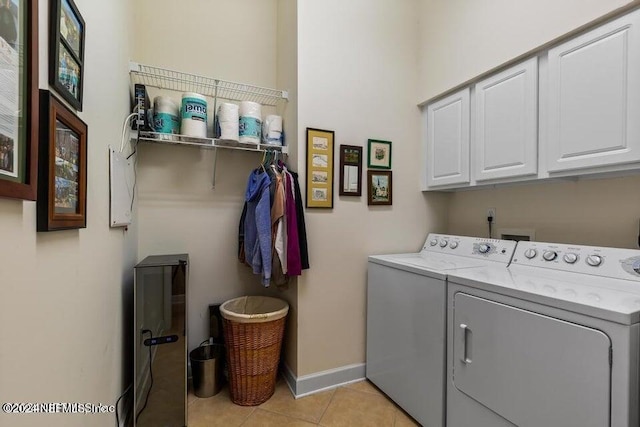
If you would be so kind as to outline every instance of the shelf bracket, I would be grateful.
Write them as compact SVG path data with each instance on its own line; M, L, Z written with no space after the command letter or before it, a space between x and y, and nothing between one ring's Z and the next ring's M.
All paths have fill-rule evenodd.
M132 141L164 144L181 146L211 150L214 152L212 179L212 189L215 189L218 149L259 153L268 153L266 152L276 153L284 160L289 153L289 146L270 146L267 144L260 144L250 147L238 145L238 141L224 140L219 140L212 138L201 138L183 135L169 134L164 134L144 131L132 138ZM224 144L234 143L237 145L221 145Z
M213 152L214 157L213 164L213 170L212 185L212 189L214 189L215 191L216 181L216 172L218 153L218 149L214 147Z

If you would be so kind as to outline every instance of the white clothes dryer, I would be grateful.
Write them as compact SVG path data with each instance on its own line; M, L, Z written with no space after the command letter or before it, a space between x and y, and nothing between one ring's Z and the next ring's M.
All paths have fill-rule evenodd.
M640 334L640 251L634 250L532 242L519 242L510 266L506 269L488 267L455 271L449 274L448 297L447 405L447 427L638 427Z
M368 266L367 313L367 355L366 376L410 415L423 425L433 427L444 427L445 411L446 291L447 272L484 267L489 264L500 265L505 271L515 248L515 242L491 239L431 234L427 238L420 253L369 256Z

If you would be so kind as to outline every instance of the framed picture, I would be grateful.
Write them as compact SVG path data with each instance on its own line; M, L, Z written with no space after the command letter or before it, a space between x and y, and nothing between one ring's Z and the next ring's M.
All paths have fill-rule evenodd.
M0 0L0 177L0 197L4 197L28 200L37 200L37 186L38 112L38 17L38 0Z
M333 208L333 181L334 131L307 128L307 166L306 189L306 206L309 208Z
M368 170L367 174L368 188L368 205L392 205L392 171L384 171Z
M389 141L384 141L368 139L368 167L371 168L387 169L391 169L391 149L392 143Z
M40 90L40 133L39 164L40 170L38 188L37 215L37 231L51 231L86 227L87 155L87 125L62 103L46 90Z
M73 0L51 0L50 17L49 79L52 86L59 94L77 110L82 111L83 85L83 68L85 36L85 23Z
M347 145L340 145L340 184L339 195L344 196L361 196L361 190L362 184L361 180L362 172L362 147Z

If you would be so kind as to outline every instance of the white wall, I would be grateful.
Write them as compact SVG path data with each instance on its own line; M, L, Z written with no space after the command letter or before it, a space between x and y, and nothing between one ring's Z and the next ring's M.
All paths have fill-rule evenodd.
M419 68L420 72L419 97L420 102L425 101L474 77L552 40L630 2L629 0L523 0L519 1L505 0L421 0L420 29Z
M297 101L298 97L297 89L298 83L297 50L297 0L277 0L277 87L289 89L289 99L281 111L284 121L284 131L287 138L289 153L289 163L295 165L298 157L298 149L296 137L298 129ZM297 340L298 330L297 326L298 312L297 279L294 279L285 295L290 307L285 333L284 352L285 362L293 372L297 372L298 344Z
M497 189L462 192L454 194L451 199L449 218L449 231L454 234L487 236L486 209L490 207L496 207L496 219L494 230L498 232L502 229L535 229L535 239L539 241L572 243L576 244L633 248L637 249L640 215L640 175L630 177L522 185Z
M568 1L532 0L513 2L507 0L449 1L421 0L420 74L421 101L426 100L592 21L627 4L634 3L627 0L572 0ZM448 232L455 234L487 235L486 209L494 206L497 210L496 229L505 228L535 229L537 240L634 248L637 244L638 224L640 217L640 175L624 178L604 179L523 185L494 189L463 191L452 194L450 203Z
M248 175L261 161L261 154L218 149L215 190L212 186L214 155L212 151L193 148L142 143L139 149L138 174L139 219L139 257L167 253L188 253L190 257L188 332L190 349L208 337L208 305L222 302L240 295L265 293L258 278L236 260L238 227ZM187 3L170 0L137 0L134 7L136 23L134 60L141 63L165 67L206 76L268 87L276 87L277 49L276 50L278 1L196 0ZM182 93L171 93L178 102Z
M366 256L374 253L415 251L419 248L428 230L445 231L446 196L435 194L421 195L419 188L419 112L415 93L418 86L418 2L386 0L298 1L298 123L299 153L305 153L305 127L335 130L336 157L340 143L364 146L363 197L339 197L336 192L333 210L306 210L311 269L298 282L298 376L365 362L366 286ZM366 147L368 138L392 141L393 207L368 207L366 192ZM298 156L298 170L304 170L305 157ZM334 186L338 181L338 161L335 157Z
M36 203L0 199L0 233L3 243L0 247L0 326L0 401L5 402L84 402L113 404L126 386L125 364L129 362L127 337L129 326L125 313L131 303L129 294L132 289L132 268L136 260L137 240L135 226L128 232L109 228L108 144L119 145L122 122L129 111L127 61L129 54L130 2L123 0L101 2L75 0L87 27L85 56L84 111L79 115L88 125L87 229L36 234ZM1 413L0 425L25 426L113 426L114 414L89 416L67 415L8 415ZM48 88L48 1L39 0L40 88Z

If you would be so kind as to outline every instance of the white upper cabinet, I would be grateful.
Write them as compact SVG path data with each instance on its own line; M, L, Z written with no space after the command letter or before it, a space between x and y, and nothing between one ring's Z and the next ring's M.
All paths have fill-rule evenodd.
M538 65L537 56L485 79L475 85L475 139L473 148L474 176L476 181L532 175L537 174L538 84Z
M548 57L548 92L546 117L548 121L546 144L547 168L550 173L583 169L618 165L640 161L640 9L630 13L549 50Z
M470 179L469 166L470 128L470 88L466 88L427 106L426 111L426 143L427 187L461 184L468 184Z
M576 176L628 171L640 171L640 7L626 14L537 53L535 57L483 78L474 79L463 89L426 106L423 110L425 152L422 176L428 190L445 190Z

